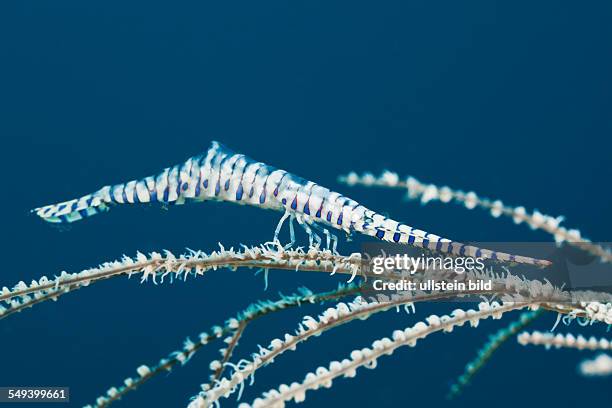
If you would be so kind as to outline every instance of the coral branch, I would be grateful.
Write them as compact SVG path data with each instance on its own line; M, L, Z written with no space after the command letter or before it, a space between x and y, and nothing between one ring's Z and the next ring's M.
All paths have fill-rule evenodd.
M591 360L584 360L579 366L579 370L582 375L587 376L605 376L612 375L612 358L608 355L604 354L600 354L595 358Z
M0 307L0 320L24 309L48 300L55 300L60 296L104 279L126 275L130 277L136 274L141 275L141 281L147 281L150 277L156 284L158 277L162 282L166 276L185 279L190 275L202 275L205 271L223 268L237 269L241 267L247 268L293 270L314 272L337 273L351 275L350 282L356 275L365 276L374 276L364 265L360 254L356 253L349 256L337 255L328 250L321 250L317 248L301 249L284 249L275 242L252 247L243 247L243 251L227 250L220 245L221 250L208 253L192 251L178 257L166 250L163 255L155 252L148 255L138 253L135 258L124 257L120 260L103 264L98 267L71 274L63 272L53 280L44 277L28 286L23 282L18 283L13 289L3 288L0 299L8 303L8 308ZM495 274L483 272L472 274L474 279L493 278L498 288L494 292L511 294L520 293L527 297L542 294L558 303L554 305L544 305L565 314L576 316L586 316L592 320L604 321L608 324L612 322L612 298L609 294L588 291L562 292L546 282L542 283L536 280L529 281L510 274ZM401 279L401 275L384 276L391 279ZM434 271L420 271L423 277Z
M247 321L241 321L236 329L233 334L225 339L228 344L226 348L222 350L222 360L216 365L215 363L215 369L213 374L211 377L211 383L214 384L222 375L226 366L234 351L238 344L238 342L242 335L247 325ZM209 389L213 386L209 384Z
M392 338L383 338L372 343L372 347L354 351L350 353L350 358L340 361L333 361L329 364L329 368L320 367L313 373L308 373L302 383L294 382L289 386L284 384L263 394L263 398L256 398L252 404L242 403L238 408L248 408L281 407L287 401L301 402L305 400L305 395L308 390L316 390L322 387L330 388L334 379L341 376L349 378L354 377L359 367L375 368L379 357L392 354L398 348L406 345L412 347L416 345L417 340L422 339L433 333L440 331L451 332L454 327L470 322L473 327L477 325L479 321L490 317L499 318L506 312L527 307L530 304L524 303L506 302L502 305L483 302L479 306L479 310L455 310L451 316L446 315L442 316L431 315L426 320L404 330L397 330L393 332Z
M359 318L366 319L374 313L384 311L396 306L413 303L405 298L391 302L378 302L368 303L359 298L347 304L339 303L334 308L329 308L316 319L309 316L305 316L294 335L286 334L283 340L279 339L272 340L268 348L260 348L259 353L254 353L252 361L241 360L238 364L232 365L236 368L229 379L223 379L217 382L212 390L204 386L202 392L192 400L189 407L207 407L217 402L219 398L229 396L235 391L242 387L246 380L253 377L256 370L270 363L281 354L287 351L296 349L297 345L330 329L349 322Z
M519 318L489 337L488 341L479 351L475 359L467 364L464 372L450 388L449 399L459 394L464 387L469 384L474 375L482 368L500 346L519 331L527 326L545 311L541 308L535 311L528 311L521 314Z
M272 340L268 348L261 348L251 361L241 360L238 364L232 365L236 369L229 378L218 381L213 389L203 387L203 391L193 399L190 408L207 407L217 402L220 397L227 397L243 386L242 384L260 368L270 363L281 354L289 350L294 351L297 345L328 330L358 319L366 319L376 313L385 311L395 307L403 306L420 302L452 298L457 294L450 292L435 292L431 293L419 292L405 292L390 298L380 296L369 303L362 300L358 300L347 305L340 303L334 308L328 309L316 319L306 316L295 335L286 334L284 340L278 339ZM540 297L540 301L550 300L550 298ZM475 291L467 294L482 293Z
M170 371L177 365L184 365L200 348L237 330L241 324L245 324L271 313L306 304L316 304L356 294L362 290L358 285L340 286L337 290L315 294L306 289L302 289L300 293L289 296L285 296L276 301L263 301L252 304L234 318L228 319L223 326L213 326L209 332L203 332L198 335L199 340L196 344L188 338L180 350L172 352L151 368L145 365L138 367L136 377L128 377L120 387L112 387L107 391L105 396L98 397L95 404L87 406L97 408L106 407L129 392L134 390L154 376L162 372Z
M555 347L556 348L572 348L580 350L612 350L612 343L608 339L602 338L598 339L594 337L587 339L581 335L565 334L559 334L545 333L537 331L530 332L523 332L517 336L518 342L522 345L541 345L547 348Z
M226 250L220 244L220 250L209 254L194 251L177 257L169 251L162 253L153 252L147 256L139 252L134 258L125 256L120 260L104 263L98 267L87 269L77 273L62 272L59 276L51 280L44 276L28 285L24 281L20 282L11 289L4 287L0 294L0 301L8 302L8 308L0 307L0 319L44 301L53 299L82 287L101 280L119 276L139 274L142 281L146 281L151 277L154 283L159 276L163 280L169 273L173 277L185 279L189 274L202 275L205 271L227 268L234 270L241 267L253 269L274 269L347 274L354 276L360 272L361 257L357 254L346 256L337 255L328 250L313 248L306 251L299 248L287 250L274 242L253 247L244 246L242 251L236 251L232 248Z

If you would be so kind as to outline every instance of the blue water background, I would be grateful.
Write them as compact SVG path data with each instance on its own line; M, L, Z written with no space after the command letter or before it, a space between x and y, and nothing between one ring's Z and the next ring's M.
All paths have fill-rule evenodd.
M609 240L612 109L612 8L608 2L543 1L539 2L453 1L327 2L50 2L4 1L0 6L0 129L2 140L2 262L0 286L88 267L138 251L203 249L269 241L280 214L228 204L210 203L168 208L118 208L61 232L28 214L30 208L79 196L101 186L147 175L206 150L211 140L219 140L235 150L333 188L409 224L459 240L484 241L550 240L546 234L458 207L403 202L401 192L347 187L338 184L335 177L350 170L378 172L386 168L427 181L456 187L567 218L567 225L579 228L593 240ZM156 285L121 278L99 283L0 322L0 385L58 385L71 387L72 406L81 406L132 374L139 364L152 364L191 337L241 310L252 301L294 291L299 285L324 290L339 280L320 275L279 271L270 273L270 288L264 293L262 277L242 270L212 272L184 283ZM490 333L503 323L486 321L478 329L459 328L451 334L435 334L417 346L380 359L377 370L361 370L355 379L339 379L332 389L309 393L304 407L342 406L363 407L431 406L440 407L609 406L612 393L609 380L583 379L576 374L577 363L593 353L519 347L514 340L506 343L457 401L445 402L446 389ZM333 331L306 343L258 373L255 385L245 391L245 401L280 383L302 379L306 372L415 322L415 317L392 312ZM188 365L155 379L118 403L117 407L183 407L209 375L208 362L218 355L214 346L198 354ZM276 315L249 326L236 356L244 356L295 328L300 315L318 312L313 306ZM447 311L456 305L417 305L418 316ZM555 317L547 314L535 327L549 328ZM357 250L356 242L341 244L341 253ZM605 336L605 327L588 331Z

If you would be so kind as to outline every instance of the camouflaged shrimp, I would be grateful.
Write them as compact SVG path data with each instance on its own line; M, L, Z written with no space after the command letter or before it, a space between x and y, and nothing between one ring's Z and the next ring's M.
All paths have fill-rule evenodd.
M70 223L107 210L113 205L158 202L168 204L182 204L187 201L203 201L210 200L236 202L285 212L275 231L275 241L286 218L295 219L307 232L311 242L321 243L321 238L312 231L311 227L327 234L328 247L331 239L336 239L326 229L319 227L319 223L347 233L361 233L384 241L412 245L444 253L543 266L550 265L549 261L536 259L483 249L449 240L395 221L369 209L349 198L290 173L253 160L242 154L238 154L213 141L211 146L205 154L190 158L184 163L165 169L158 175L102 188L95 192L73 200L34 209L35 213L46 221L58 223ZM294 238L292 228L291 239L293 244Z

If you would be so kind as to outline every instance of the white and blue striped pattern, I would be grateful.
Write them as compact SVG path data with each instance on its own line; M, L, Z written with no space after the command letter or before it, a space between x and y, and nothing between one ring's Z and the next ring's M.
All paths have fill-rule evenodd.
M357 232L386 241L412 245L461 256L478 256L489 259L546 266L549 262L487 250L455 242L400 223L368 209L347 197L287 172L253 160L244 155L235 153L214 141L206 154L190 158L184 163L164 170L156 176L105 187L81 198L32 210L39 216L49 222L73 222L107 210L116 204L132 204L156 202L168 204L182 204L187 201L203 201L207 200L228 201L292 213L308 223L317 222L348 233Z

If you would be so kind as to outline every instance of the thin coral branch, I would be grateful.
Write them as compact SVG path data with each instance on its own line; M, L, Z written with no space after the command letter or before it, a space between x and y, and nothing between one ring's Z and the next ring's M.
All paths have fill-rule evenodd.
M13 289L3 288L0 299L8 303L8 308L0 307L0 320L24 309L48 300L55 300L60 296L104 279L120 276L141 275L141 281L146 281L151 278L155 284L159 278L162 282L166 276L185 279L190 275L202 275L205 271L223 268L237 269L241 267L247 268L293 270L316 272L351 274L350 282L356 276L374 276L364 265L360 254L356 253L349 256L337 255L328 250L321 250L317 248L301 249L285 249L275 243L251 247L243 247L243 251L220 249L209 254L193 251L178 257L166 250L163 255L155 252L148 255L138 253L135 258L124 257L120 260L103 264L99 267L71 274L63 272L53 280L44 277L28 286L23 282L18 283ZM495 277L496 282L509 293L523 293L527 296L532 293L549 292L558 292L557 302L569 304L553 306L561 313L579 316L587 314L593 320L612 322L612 297L605 293L579 291L563 294L548 283L542 283L536 280L530 281L509 274L494 274L482 272L472 274L474 279ZM401 279L402 275L386 275L390 279ZM598 308L597 313L593 312L592 307ZM591 309L582 310L588 304ZM420 271L426 273L432 271Z
M139 253L133 258L125 256L120 260L104 263L98 267L87 269L77 273L63 273L51 280L44 276L28 285L23 280L11 289L4 287L0 294L0 301L6 301L8 308L0 306L0 320L24 309L48 300L57 300L58 297L94 283L111 277L141 275L141 281L147 281L150 277L156 284L158 278L163 282L165 277L186 279L190 275L202 275L206 271L224 268L235 270L241 267L263 269L297 270L312 272L338 273L351 275L350 282L357 276L376 276L369 271L359 252L344 256L314 247L304 250L300 248L292 249L284 249L277 241L252 247L243 246L242 250L226 249L220 244L220 250L207 254L201 251L192 251L177 257L168 250L163 253L153 252L148 255ZM609 303L610 299L590 291L594 297L586 297L576 301L593 300L603 300ZM609 309L609 318L612 322L612 309ZM508 274L507 279L519 279ZM479 277L487 277L484 273Z
M211 384L209 384L209 388L212 388L212 384L214 384L222 375L225 369L226 365L229 361L234 351L238 344L239 339L241 338L248 323L245 321L241 321L236 329L233 334L225 339L228 345L226 348L221 350L222 354L222 359L217 366L215 364L215 369L213 374L211 377Z
M360 301L352 302L347 305L340 303L334 308L329 308L316 319L306 316L295 335L286 334L284 340L278 339L272 340L268 348L260 348L259 353L254 353L251 361L242 360L237 364L231 365L236 369L230 377L217 382L214 388L209 389L207 385L203 386L203 392L194 397L190 407L207 407L217 402L219 398L229 396L237 390L241 389L244 383L248 378L252 378L257 370L269 364L286 351L296 349L297 345L323 332L358 319L366 319L376 313L386 311L392 308L420 302L452 298L457 295L452 292L435 292L431 293L419 292L403 292L395 295L391 298L383 296L375 297L371 303ZM540 293L539 302L544 302L551 299ZM465 294L483 294L478 291L473 291ZM520 295L515 296L522 299ZM488 294L495 294L493 291Z
M449 398L455 397L461 392L464 387L468 385L474 376L486 363L499 348L504 343L513 336L532 322L545 311L541 308L534 311L528 311L521 314L518 319L512 322L507 326L501 329L494 334L490 336L487 342L479 351L476 357L466 365L464 372L450 388Z
M97 398L95 404L87 406L99 408L106 407L126 394L134 390L159 373L171 371L175 366L186 364L196 352L204 346L229 334L238 329L242 323L247 324L254 320L272 313L306 304L316 304L360 293L361 287L354 285L340 286L337 290L315 294L306 289L302 289L300 293L289 296L284 296L276 301L262 301L252 304L234 318L228 319L223 326L213 326L209 332L203 332L198 335L199 341L195 343L188 338L181 349L173 352L153 366L142 365L136 370L138 375L134 377L128 377L121 386L109 388L105 395Z
M579 371L582 375L590 377L592 376L596 377L600 377L612 375L612 358L608 355L604 354L600 354L592 360L587 359L580 363L579 367Z
M580 248L598 257L607 262L612 262L612 250L597 244L582 236L578 229L568 229L560 225L564 217L554 217L540 213L537 209L529 214L523 206L513 207L504 205L501 200L494 200L480 197L472 191L467 193L447 187L439 187L433 184L425 184L412 177L408 177L403 180L395 172L385 171L378 178L370 173L365 173L361 176L353 172L345 176L340 176L339 181L348 185L375 186L402 189L407 191L408 199L420 199L421 203L425 204L431 201L438 201L445 203L453 201L463 205L468 209L481 208L490 212L492 216L496 218L502 216L511 217L516 224L526 223L533 229L538 229L551 234L558 243L565 242Z
M240 268L261 269L298 270L304 271L347 274L353 277L361 271L360 265L361 259L358 253L347 256L337 255L328 250L321 250L317 248L310 248L306 251L300 248L294 249L286 249L274 243L251 247L243 247L242 251L236 251L232 248L226 250L222 245L220 249L209 254L199 251L176 256L169 251L162 253L153 252L147 256L139 252L134 258L125 256L120 260L104 263L98 267L87 269L77 273L62 272L61 275L51 280L44 276L28 285L24 281L20 282L11 289L4 287L0 294L0 301L4 301L8 304L7 308L0 306L0 319L47 300L55 300L60 296L71 292L77 289L111 277L141 275L141 280L146 281L150 278L156 283L159 277L162 281L167 276L186 279L189 274L202 275L205 271L227 268L234 270Z
M227 397L237 390L241 389L246 380L253 377L257 370L269 364L286 351L294 351L299 344L326 331L343 324L359 319L366 319L374 314L397 306L411 304L411 300L404 298L391 302L376 302L368 303L359 298L352 302L338 304L334 307L328 309L316 319L309 316L305 316L294 335L286 334L283 340L279 339L271 340L269 348L260 348L259 353L254 353L252 361L242 360L237 364L231 364L235 369L231 376L218 381L212 389L208 389L208 384L203 385L203 391L194 398L189 407L207 407L215 403L222 397Z
M252 404L242 403L238 408L259 408L284 406L285 401L293 400L297 403L304 401L307 391L322 388L330 388L334 379L343 376L349 378L355 377L357 368L364 367L372 369L376 367L378 358L384 355L391 355L398 348L406 345L412 347L416 345L417 340L422 339L433 333L440 331L450 332L455 327L470 322L474 327L479 321L490 317L499 318L506 312L532 306L528 303L505 302L501 305L482 302L478 311L470 309L466 311L459 309L455 310L451 316L446 315L442 316L431 315L426 320L404 330L397 330L393 332L392 338L383 338L373 342L372 347L354 351L350 353L350 357L341 361L332 361L328 368L320 367L313 373L308 373L302 383L295 382L290 385L281 384L278 388L264 393L262 397L254 400Z
M593 336L588 339L581 335L574 335L570 333L566 334L561 334L545 333L537 331L530 332L523 332L516 337L520 345L539 345L544 346L547 348L572 348L580 350L612 350L612 342L605 338L598 339Z

